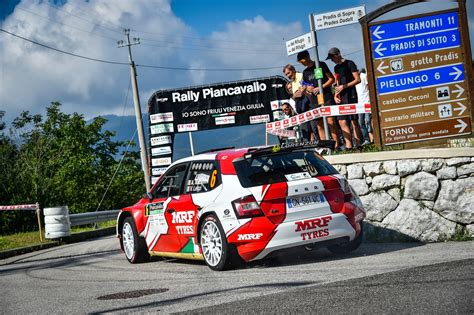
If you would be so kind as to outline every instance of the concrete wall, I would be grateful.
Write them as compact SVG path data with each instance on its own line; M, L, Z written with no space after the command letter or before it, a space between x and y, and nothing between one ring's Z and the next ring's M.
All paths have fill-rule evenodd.
M450 148L448 149L423 149L328 156L325 158L334 165L349 181L360 197L367 211L368 235L378 239L397 240L406 238L429 242L440 241L459 238L461 234L474 236L474 148Z

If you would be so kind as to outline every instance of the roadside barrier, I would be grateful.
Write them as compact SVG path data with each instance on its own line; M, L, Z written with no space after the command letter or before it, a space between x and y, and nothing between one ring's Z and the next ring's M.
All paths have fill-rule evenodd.
M67 206L62 206L60 207L44 208L45 226L45 239L53 239L70 236L70 230L69 211Z
M3 205L5 206L0 205L0 211L12 211L17 210L30 211L34 211L36 212L37 220L39 228L40 241L42 242L42 232L40 215L40 211L39 204L37 203L35 204L14 205Z

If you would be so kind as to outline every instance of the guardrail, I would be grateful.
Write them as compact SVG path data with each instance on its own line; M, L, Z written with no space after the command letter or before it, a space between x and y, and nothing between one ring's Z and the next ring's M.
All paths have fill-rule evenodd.
M104 210L106 211L89 212L85 213L71 214L69 215L70 223L71 227L83 225L92 224L113 220L115 220L120 210Z

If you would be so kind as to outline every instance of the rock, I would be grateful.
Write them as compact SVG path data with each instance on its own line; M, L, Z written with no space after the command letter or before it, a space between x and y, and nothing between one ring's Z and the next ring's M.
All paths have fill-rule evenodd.
M400 176L396 175L392 175L382 174L384 175L379 175L374 177L371 186L372 190L388 189L396 187L400 185Z
M387 192L393 199L399 203L401 199L401 190L398 188L391 188L393 189L389 189Z
M369 185L371 185L373 180L373 178L369 176L367 176L366 178L365 176L366 183Z
M395 175L397 175L397 162L395 161L387 161L383 162L383 168L386 174Z
M426 172L433 173L440 169L444 166L445 163L443 159L429 159L425 160L422 160L421 163L421 169Z
M466 226L466 230L467 230L470 236L470 237L474 238L474 224L470 225L468 225Z
M433 209L443 217L453 221L465 224L474 224L474 177L468 177L470 178L459 179L455 181L449 180L441 181L441 188Z
M470 164L465 164L458 167L457 170L457 175L458 177L466 175L472 175L470 174L474 173L474 163L468 163Z
M415 174L408 177L405 184L404 197L405 198L421 200L429 200L434 201L436 197L437 192L439 185L438 180L436 176L429 173L424 172L420 172Z
M367 212L367 219L370 220L377 221L381 222L387 215L397 207L398 203L388 194L384 191L380 191L378 192L373 192L368 195L359 197L361 200Z
M347 175L346 166L343 164L337 164L333 165L336 170L342 175L345 176Z
M440 180L445 179L454 179L458 176L457 175L456 167L452 166L450 167L444 167L437 171L436 174L436 175Z
M457 166L463 164L469 163L471 159L470 157L460 157L458 158L454 158L448 159L446 160L446 164L449 166Z
M450 221L445 219L436 213L425 208L420 207L419 202L411 199L403 199L397 208L386 216L382 223L382 225L386 228L392 229L411 237L427 242L441 241L451 237L455 234L456 227L456 223Z
M363 177L363 168L361 164L355 164L347 166L347 178L350 179L362 179Z
M358 195L361 196L365 195L369 192L369 188L367 184L364 179L349 179L348 181Z
M382 174L383 172L382 162L373 162L371 163L364 164L363 168L366 175L369 176L373 177L376 175Z
M419 160L401 160L397 162L397 164L398 174L402 177L412 174L420 170L421 166L421 164Z

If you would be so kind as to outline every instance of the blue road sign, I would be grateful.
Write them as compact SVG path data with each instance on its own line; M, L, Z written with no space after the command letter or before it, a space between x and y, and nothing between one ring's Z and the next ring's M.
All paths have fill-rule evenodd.
M463 81L465 77L464 74L464 66L461 64L452 65L411 72L384 76L377 78L377 87L379 95L386 93L395 92L417 88L427 87L435 85Z
M457 12L450 12L441 14L428 16L389 23L376 25L370 27L371 39L374 44L379 41L389 39L399 38L399 37L415 35L451 29L459 27L458 17Z
M448 48L460 46L460 34L458 30L447 31L420 35L416 35L409 37L396 39L392 39L376 43L373 44L373 53L374 59L377 59L418 52Z

